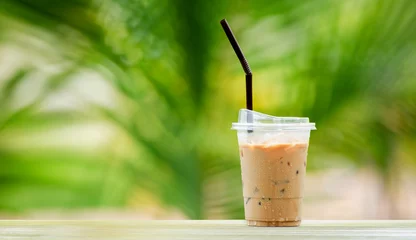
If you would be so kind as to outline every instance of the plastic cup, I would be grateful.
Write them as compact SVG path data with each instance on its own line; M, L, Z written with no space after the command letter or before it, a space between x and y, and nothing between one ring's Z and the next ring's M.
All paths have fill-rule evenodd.
M232 129L237 130L240 155L243 189L245 218L249 226L299 226L301 222L303 191L305 178L310 131L316 129L314 123L310 123L308 118L286 117L276 117L244 109L239 111L239 121L232 124Z

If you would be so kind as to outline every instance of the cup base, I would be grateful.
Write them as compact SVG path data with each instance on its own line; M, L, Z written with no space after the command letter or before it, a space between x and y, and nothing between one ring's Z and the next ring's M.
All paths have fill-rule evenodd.
M302 220L294 221L266 221L250 220L246 220L248 226L267 227L296 227L300 225L301 221Z

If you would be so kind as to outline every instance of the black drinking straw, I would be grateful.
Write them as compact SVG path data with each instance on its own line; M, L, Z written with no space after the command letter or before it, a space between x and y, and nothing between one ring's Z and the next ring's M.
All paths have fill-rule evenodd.
M228 38L240 62L246 75L246 108L250 110L253 110L252 92L252 73L248 63L234 35L233 34L231 29L226 20L227 19L224 19L220 21L220 22L224 30L224 31Z

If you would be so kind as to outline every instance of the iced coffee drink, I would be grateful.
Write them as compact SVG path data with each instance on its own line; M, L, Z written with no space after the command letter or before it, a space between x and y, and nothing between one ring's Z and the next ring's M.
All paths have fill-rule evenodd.
M248 225L259 226L299 226L301 219L304 179L306 170L308 146L310 130L315 129L314 124L309 122L308 118L279 118L246 110L240 110L239 123L233 123L233 129L238 130L238 136L242 174L243 192L245 215Z

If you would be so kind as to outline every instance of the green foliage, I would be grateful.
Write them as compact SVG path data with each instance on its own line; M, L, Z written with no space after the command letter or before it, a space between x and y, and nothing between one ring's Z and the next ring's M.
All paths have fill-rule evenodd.
M172 1L162 0L56 1L3 0L0 4L0 47L24 53L23 61L13 65L12 73L1 77L0 112L0 209L19 211L40 208L118 206L127 205L139 196L153 195L165 206L180 209L187 217L195 219L217 217L216 212L222 212L221 217L239 218L243 216L239 165L235 134L229 130L231 122L236 120L237 110L244 105L243 73L219 25L219 20L226 15L254 71L254 108L275 115L290 115L309 116L319 128L311 137L310 169L322 169L331 160L322 156L340 156L360 167L372 164L382 176L388 176L393 165L396 148L414 141L416 104L414 76L416 30L411 26L416 19L415 1L330 1L326 0L300 1ZM90 123L104 124L114 132L107 144L93 149L70 146L46 146L39 140L20 143L19 139L33 138L40 139L39 134ZM99 91L88 85L91 79L81 74L85 72L96 75L112 89L110 103L95 102L79 92L74 93L82 107L47 109L51 97L71 91L71 83L85 86L90 96L99 95ZM18 90L31 83L41 88L30 101L22 101ZM43 66L52 66L54 70L44 71ZM36 83L36 76L44 80Z

